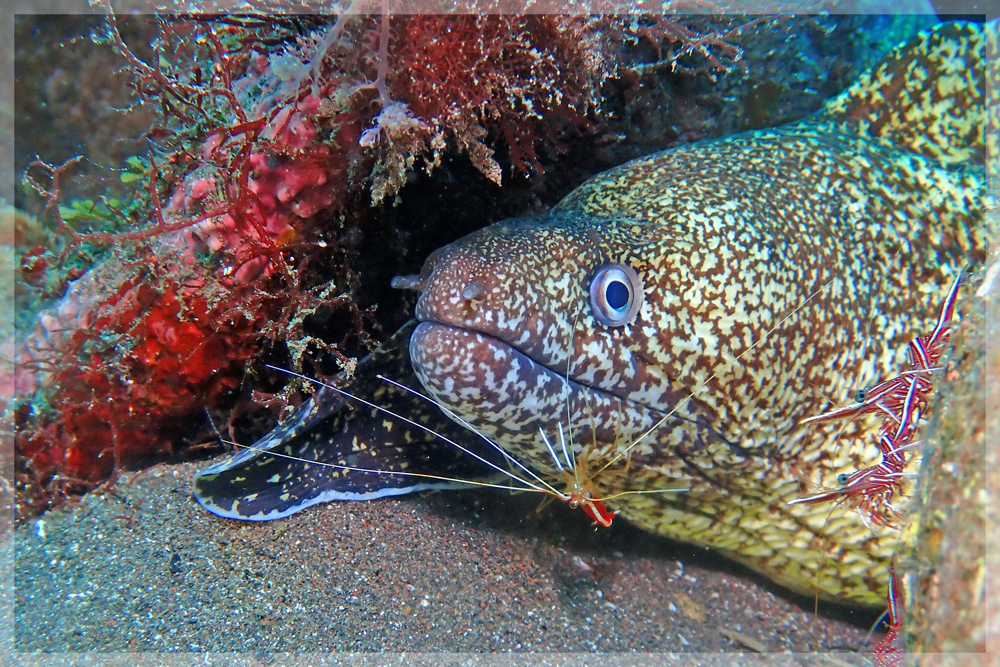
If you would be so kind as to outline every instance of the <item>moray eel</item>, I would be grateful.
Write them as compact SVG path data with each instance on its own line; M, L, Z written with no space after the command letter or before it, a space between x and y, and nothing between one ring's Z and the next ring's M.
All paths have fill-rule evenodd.
M997 141L996 97L985 99L985 53L996 53L997 27L952 22L925 32L896 50L813 117L778 129L751 132L646 156L599 175L577 188L546 216L492 225L433 253L419 275L399 280L420 292L415 330L404 332L383 359L397 358L407 335L413 370L430 396L545 479L560 480L571 463L583 472L586 490L634 525L667 537L715 549L799 593L864 604L884 604L898 532L871 524L846 504L788 504L820 488L836 488L838 475L877 463L877 420L803 425L802 420L847 402L853 391L900 372L908 340L928 331L957 272L985 257L984 209L987 143ZM202 472L195 480L195 497L222 517L273 519L325 500L372 497L448 485L447 481L404 475L417 469L451 475L472 457L433 453L435 439L366 405L356 412L376 428L360 434L343 417L337 394L326 390L253 448ZM421 422L452 434L446 418L428 416L419 400L389 385L354 381L348 388L376 405L403 398ZM343 466L333 468L272 455L282 454Z

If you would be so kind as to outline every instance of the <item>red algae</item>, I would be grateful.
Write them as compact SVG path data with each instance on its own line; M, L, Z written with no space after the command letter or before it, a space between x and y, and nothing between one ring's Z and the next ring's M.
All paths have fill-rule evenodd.
M16 448L20 515L28 514L104 481L121 466L168 454L198 433L177 428L178 418L231 407L246 374L246 365L266 341L301 335L302 315L335 302L333 276L303 272L303 262L317 254L301 243L319 234L310 217L342 205L349 188L346 155L329 147L337 141L356 141L359 126L350 118L334 115L335 127L318 140L316 121L306 117L318 108L318 100L307 96L286 106L254 109L254 119L236 92L240 86L259 85L266 75L266 58L243 58L214 39L209 42L218 78L192 86L185 81L202 78L199 60L184 63L193 70L164 73L140 62L122 41L112 21L106 37L129 59L137 88L165 104L165 123L178 127L165 159L153 152L142 176L147 198L130 221L149 220L134 231L75 231L57 205L60 178L67 165L53 167L40 162L31 181L44 196L69 242L60 253L33 256L24 275L42 283L45 272L70 263L82 248L110 246L99 263L76 279L64 269L56 289L66 291L55 307L43 313L19 353L18 391L22 396L34 391L34 401L18 408ZM235 117L235 124L212 127L197 143L187 144L176 138L195 131L185 102L177 93L187 87L204 96L222 98L218 105ZM184 22L165 26L184 43L205 37L207 25Z
M412 155L433 147L436 161L444 147L452 143L468 154L475 167L499 185L502 172L485 140L492 130L503 138L514 169L526 174L543 171L538 158L538 151L559 149L558 134L570 127L588 127L587 115L597 106L600 83L612 72L595 27L585 20L554 16L467 15L400 17L390 60L389 94L394 98L407 101L410 111L422 122L407 150ZM391 159L407 164L413 161L408 155L398 155Z

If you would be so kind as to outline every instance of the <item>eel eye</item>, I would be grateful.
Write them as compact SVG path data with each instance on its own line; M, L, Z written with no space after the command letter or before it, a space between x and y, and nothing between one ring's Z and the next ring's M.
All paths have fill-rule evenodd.
M593 277L590 286L590 297L591 307L596 319L605 326L618 327L626 324L634 320L643 302L644 296L644 288L635 270L627 265L615 263L599 267Z

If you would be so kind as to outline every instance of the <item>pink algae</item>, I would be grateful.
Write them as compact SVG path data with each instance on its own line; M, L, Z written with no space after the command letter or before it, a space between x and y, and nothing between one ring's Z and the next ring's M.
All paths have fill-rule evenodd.
M42 392L51 408L40 412L25 402L17 411L18 508L23 516L107 480L119 467L170 453L187 434L175 433L180 415L199 415L231 405L246 375L246 363L258 353L269 323L288 327L295 308L323 303L295 292L297 270L281 252L316 233L317 214L342 207L349 186L347 154L331 148L331 131L320 138L315 121L305 117L318 109L318 99L307 97L297 104L277 110L261 109L261 119L210 133L196 150L203 164L177 180L162 206L152 203L152 215L161 230L135 235L124 250L67 285L66 293L55 306L39 314L34 332L20 345L15 380L19 396ZM332 119L332 142L356 143L361 129L352 115L340 114ZM223 260L207 270L201 261L211 255ZM251 69L245 78L262 77Z

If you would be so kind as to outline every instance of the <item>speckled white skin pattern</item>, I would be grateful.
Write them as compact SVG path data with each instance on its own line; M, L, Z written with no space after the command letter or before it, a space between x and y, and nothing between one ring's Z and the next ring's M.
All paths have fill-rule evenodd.
M868 524L846 504L787 504L820 488L837 488L837 475L877 463L876 433L881 420L800 426L799 421L849 401L851 392L900 371L908 340L929 330L956 272L985 257L983 145L997 121L986 114L977 54L996 45L996 28L953 24L923 34L891 55L814 118L776 130L750 133L648 156L604 173L575 190L545 218L499 223L440 250L429 259L409 352L420 380L434 397L526 464L556 480L560 476L538 430L553 436L561 423L572 436L574 454L588 461L594 487L610 508L641 528L721 551L798 592L868 604L883 604L898 532ZM589 281L598 267L615 261L635 268L645 288L644 303L634 321L622 327L604 327L593 317L588 298ZM667 414L666 422L636 444L641 435Z

